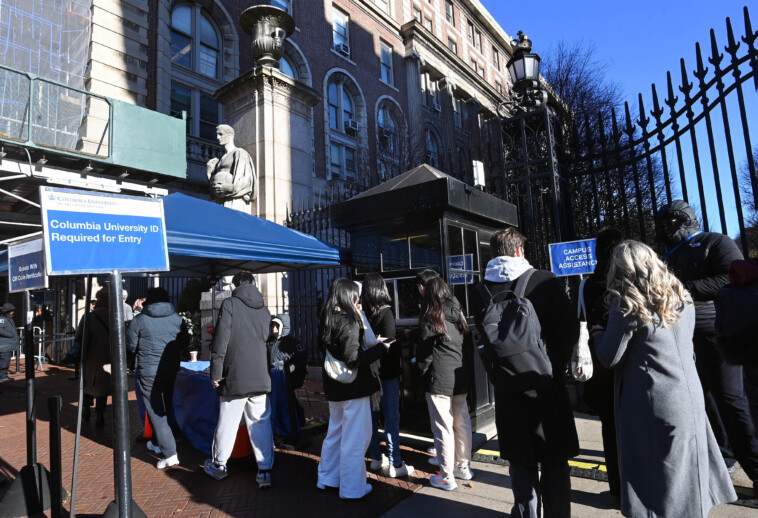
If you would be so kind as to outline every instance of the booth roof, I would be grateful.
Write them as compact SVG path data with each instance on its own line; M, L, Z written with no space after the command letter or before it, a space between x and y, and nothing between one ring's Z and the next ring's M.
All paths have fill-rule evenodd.
M340 252L314 237L261 218L179 193L174 193L163 198L164 211L171 271L161 273L162 276L173 276L230 275L242 269L257 273L266 273L340 266ZM0 272L7 272L8 265L6 249L0 252Z

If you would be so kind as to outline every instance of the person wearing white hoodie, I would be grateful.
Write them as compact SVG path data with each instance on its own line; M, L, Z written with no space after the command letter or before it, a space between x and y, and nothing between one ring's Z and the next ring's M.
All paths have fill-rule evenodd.
M511 393L495 388L496 424L501 458L508 460L512 487L515 503L510 514L515 518L570 518L570 473L568 460L579 453L578 438L568 393L563 381L565 367L580 332L575 310L566 293L564 285L552 272L537 269L527 278L524 295L532 304L539 320L553 372L553 382L546 387L521 393ZM502 291L520 289L521 276L533 268L524 255L525 237L513 227L493 233L490 243L494 258L487 265L484 284L493 296ZM473 296L472 303L477 325L481 328L482 311L489 302ZM486 356L481 355L489 372L493 366L487 364Z

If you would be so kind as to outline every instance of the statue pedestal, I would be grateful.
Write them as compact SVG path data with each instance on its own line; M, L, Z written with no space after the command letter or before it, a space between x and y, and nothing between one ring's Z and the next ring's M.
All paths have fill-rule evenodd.
M258 191L257 200L253 205L253 215L281 224L285 222L288 211L312 200L314 167L313 132L313 107L321 101L321 97L317 91L301 82L294 80L277 69L259 66L221 87L217 93L217 98L223 105L227 124L234 128L236 145L246 150L253 158L257 176ZM281 311L287 306L286 295L282 289L281 274L270 274L259 278L259 286L266 305L273 314Z

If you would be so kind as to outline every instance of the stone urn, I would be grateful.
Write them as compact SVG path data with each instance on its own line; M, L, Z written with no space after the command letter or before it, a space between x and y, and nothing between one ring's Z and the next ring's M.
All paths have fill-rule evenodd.
M244 31L252 36L253 40L252 46L253 50L253 55L258 65L279 68L279 61L283 54L283 47L284 39L294 33L295 25L293 18L285 11L279 8L268 5L255 5L244 10L240 18L240 22Z

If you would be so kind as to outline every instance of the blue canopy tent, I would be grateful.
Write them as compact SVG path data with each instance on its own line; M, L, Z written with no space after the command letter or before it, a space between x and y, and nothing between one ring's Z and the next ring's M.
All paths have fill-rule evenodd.
M171 271L161 275L182 276L209 275L216 276L230 275L242 269L257 273L266 273L340 266L340 252L312 236L284 227L273 222L179 193L174 193L163 198Z
M163 198L169 255L171 270L160 274L164 276L188 277L210 275L215 277L230 275L240 270L246 270L256 273L267 273L340 266L340 251L311 236L273 222L179 193L174 193ZM1 250L0 255L0 272L8 272L7 250Z

